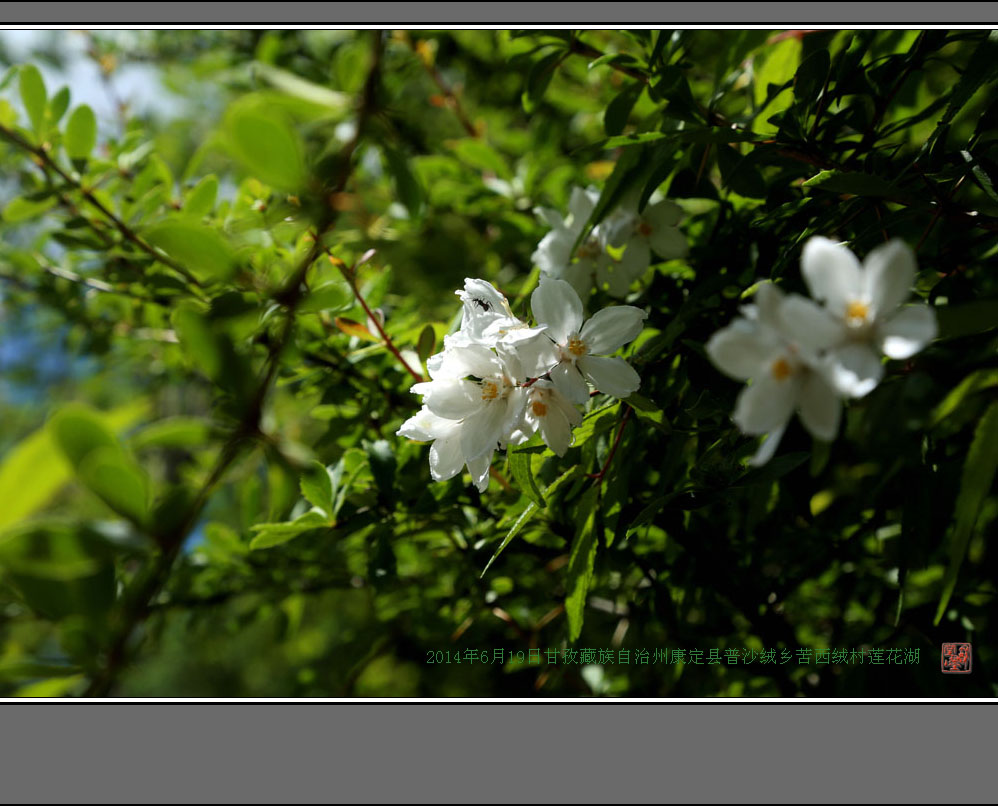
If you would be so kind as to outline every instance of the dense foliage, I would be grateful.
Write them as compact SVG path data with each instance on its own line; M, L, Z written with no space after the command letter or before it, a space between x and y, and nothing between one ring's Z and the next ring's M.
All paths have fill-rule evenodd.
M50 79L60 68L63 32L0 80L0 287L0 693L20 695L227 696L799 696L994 696L996 553L998 418L998 192L998 36L987 31L284 31L135 31L86 35L118 115L100 116ZM887 241L904 244L918 264L910 300L932 308L934 340L913 356L876 363L877 386L845 399L841 428L816 432L792 419L769 460L754 462L761 441L731 420L743 387L711 362L710 339L756 303L763 280L790 296L807 294L801 251L817 235L846 244L861 260ZM517 320L540 321L537 301L557 239L587 316L614 305L640 309L641 328L609 346L641 377L639 391L594 387L576 408L554 400L573 427L571 447L536 423L490 446L491 467L432 481L428 447L397 433L421 408L409 387L428 378L477 302L453 296L470 277L495 285ZM163 115L115 94L121 70L149 64L177 103ZM973 674L940 675L940 644L971 641ZM555 395L555 370L520 377L518 391ZM613 230L654 208L665 230ZM579 265L595 242L605 262L580 273Z

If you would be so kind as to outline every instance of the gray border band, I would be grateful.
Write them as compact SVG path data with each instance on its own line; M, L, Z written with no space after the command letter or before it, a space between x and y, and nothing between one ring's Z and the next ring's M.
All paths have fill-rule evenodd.
M414 26L453 25L569 25L618 28L630 25L770 25L777 27L863 24L893 26L984 24L998 21L998 10L994 3L824 3L733 3L578 2L574 3L537 2L345 3L341 2L225 3L166 2L122 3L66 3L26 4L4 3L0 6L0 25L79 25L89 27L104 24L141 25L319 25L341 26L360 25Z
M981 703L906 707L892 704L836 705L795 702L776 708L740 703L698 704L615 703L586 704L412 704L408 703L164 704L25 703L1 705L0 771L5 802L133 803L500 802L508 803L637 802L905 803L993 801L993 726L998 712Z

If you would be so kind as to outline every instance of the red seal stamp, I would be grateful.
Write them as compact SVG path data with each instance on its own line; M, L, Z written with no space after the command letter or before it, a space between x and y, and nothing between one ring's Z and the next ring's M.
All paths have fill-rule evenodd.
M943 673L952 674L970 674L972 665L972 649L970 643L943 643L941 653L941 665Z

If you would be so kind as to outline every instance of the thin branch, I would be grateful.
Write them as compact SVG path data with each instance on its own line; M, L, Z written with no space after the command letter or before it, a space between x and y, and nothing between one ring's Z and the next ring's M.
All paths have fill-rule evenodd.
M385 346L417 383L424 380L421 374L412 368L397 349L378 318L369 307L358 287L356 281L356 267L349 268L326 248L326 252L345 280L350 286L356 298L375 327L383 341Z
M406 36L406 43L424 66L428 74L436 85L445 101L445 105L453 111L463 127L470 137L477 138L481 135L465 112L457 95L444 81L438 70L424 54L419 47L410 37Z
M54 160L46 149L40 146L34 146L12 130L0 124L0 137L20 149L32 155L38 165L55 173L64 182L82 195L85 201L96 210L111 224L116 228L123 238L164 265L174 270L197 288L201 288L202 284L191 272L178 262L156 249L105 206L92 192L66 171Z

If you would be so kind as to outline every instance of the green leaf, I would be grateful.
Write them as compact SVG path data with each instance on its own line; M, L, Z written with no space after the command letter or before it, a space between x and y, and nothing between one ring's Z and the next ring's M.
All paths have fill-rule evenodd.
M372 474L379 493L379 497L383 503L390 504L394 499L394 486L397 462L392 449L392 444L386 440L378 440L365 446Z
M331 517L333 509L333 486L330 474L326 467L321 462L315 461L311 463L309 471L300 478L300 488L303 496L314 506Z
M149 509L149 493L148 484L140 467L126 457L118 444L112 447L101 447L88 453L81 462L77 472L80 480L109 506L117 512L141 526L146 523Z
M804 182L803 186L807 188L816 188L835 193L848 194L864 197L896 197L899 193L889 182L877 176L858 172L846 172L834 170L824 170Z
M567 56L569 52L558 49L537 60L532 66L528 74L525 87L521 95L521 100L524 111L529 114L535 111L542 99L558 65Z
M934 427L954 412L967 397L981 390L998 386L998 370L989 369L974 371L964 378L958 386L952 390L934 410L931 417L931 423Z
M537 510L537 505L531 500L521 513L501 543L487 563L480 576L482 578L502 552L530 519Z
M16 223L38 217L56 205L57 199L53 196L37 201L31 201L21 197L14 198L3 210L3 220L9 223Z
M68 156L72 159L84 159L88 158L96 144L97 132L96 118L91 108L85 104L74 109L67 123L65 132L64 147Z
M290 192L298 191L305 184L306 178L304 147L297 131L288 120L253 96L248 96L231 106L224 123L230 153L254 176L266 184Z
M751 198L765 198L768 192L767 184L759 170L754 163L755 151L750 151L747 155L743 155L732 146L724 145L717 145L717 160L724 184L739 195Z
M424 192L418 180L412 171L408 161L402 153L392 147L384 146L382 150L387 171L392 177L396 193L399 199L409 212L410 217L417 218L423 206Z
M115 579L114 568L106 543L87 530L59 524L36 524L5 534L0 540L0 565L6 581L10 583L32 609L46 618L57 620L78 614L93 618L104 613L113 605L115 597Z
M130 441L131 447L136 450L155 448L187 448L203 446L210 436L211 430L209 424L199 419L178 416L164 419L150 424L133 435Z
M201 369L208 378L213 379L219 377L222 368L223 356L219 342L203 313L192 305L183 305L174 310L171 321L181 346L192 363Z
M990 299L985 299L954 305L939 306L935 307L938 320L940 338L955 338L984 332L998 327L998 300Z
M417 353L421 362L425 363L427 359L431 356L436 345L436 337L434 328L430 325L426 325L420 333L417 343Z
M950 560L944 580L942 592L934 620L935 626L940 623L955 588L960 567L967 550L983 503L993 484L998 464L998 401L989 407L978 425L965 462L955 509L955 519L950 548Z
M56 412L49 421L49 429L56 443L73 467L78 470L81 465L90 454L98 450L107 448L118 450L120 446L114 434L105 422L95 411L81 404L66 404Z
M800 65L795 73L793 90L796 101L805 109L809 108L817 99L828 76L831 62L828 50L823 48L810 54Z
M512 474L520 489L531 501L541 508L546 506L543 495L536 482L531 465L532 454L513 446L509 446L509 458Z
M628 87L614 97L607 107L604 114L604 129L608 136L612 137L620 134L625 127L632 110L644 89L644 84L637 83Z
M72 468L63 458L48 428L42 428L27 437L6 452L0 465L0 501L4 502L0 509L0 531L24 519L42 507L72 477Z
M217 177L213 174L209 174L201 179L187 194L182 207L183 211L190 216L199 218L209 215L214 209L219 185Z
M190 219L175 217L145 230L145 237L150 243L165 252L168 256L203 280L224 280L231 276L235 268L235 254L225 239L214 230Z
M317 286L310 291L299 307L299 311L303 313L332 312L339 312L352 307L354 297L353 292L347 283L341 279L335 279Z
M48 104L48 116L47 121L50 126L56 126L65 113L70 101L70 91L68 86L63 86L52 98Z
M322 512L315 510L310 510L293 521L257 524L250 528L257 533L250 543L250 550L256 550L270 548L288 542L309 531L321 528L331 528L331 524Z
M47 102L47 95L45 85L40 72L34 65L26 65L21 67L19 77L19 90L22 101L27 112L34 131L39 137L43 137L45 130Z
M663 139L671 136L675 136L675 133L671 133L653 131L649 132L645 132L614 136L603 142L601 147L608 150L623 147L635 145L639 145Z
M464 163L483 171L489 172L501 178L508 179L512 176L505 159L491 146L480 139L468 137L447 143Z
M576 536L572 544L566 580L566 594L565 607L569 628L568 642L573 642L578 639L583 625L585 603L593 575L597 548L595 524L599 487L594 485L584 493L579 505L579 510L576 522Z
M936 126L944 126L950 123L956 115L982 86L998 76L998 30L993 30L976 48L952 92L949 105Z
M372 535L372 543L369 550L368 565L368 577L377 590L384 590L393 584L397 584L397 563L396 556L392 547L392 531L386 524L380 524L374 531Z

